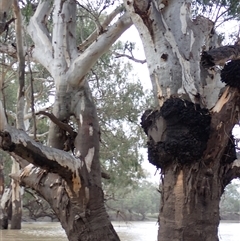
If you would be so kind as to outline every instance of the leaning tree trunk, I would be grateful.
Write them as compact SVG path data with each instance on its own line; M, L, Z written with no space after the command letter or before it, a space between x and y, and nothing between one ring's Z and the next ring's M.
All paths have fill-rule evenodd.
M1 155L0 157L0 229L7 229L8 225L8 219L6 211L4 206L5 206L3 201L1 200L3 200L4 188L4 181L3 164L3 159Z
M24 168L20 178L21 184L31 186L45 198L54 210L66 233L70 241L81 240L119 240L119 239L109 219L105 209L103 193L101 185L101 175L99 159L99 125L95 107L86 82L85 85L78 90L72 91L72 110L75 114L78 122L78 134L75 140L75 156L57 149L47 147L43 148L37 143L32 142L30 138L28 138L20 131L14 136L21 139L16 140L11 132L11 143L14 153L25 158L32 158L38 166L40 164L46 165L46 160L52 160L52 165L44 168L48 170L44 171L30 164ZM24 143L28 143L23 148L21 142L25 139ZM59 175L47 172L48 171L59 173ZM12 175L12 178L16 179L20 177Z
M142 126L148 136L148 156L150 163L161 169L162 177L162 198L159 218L160 224L158 240L163 241L175 240L182 241L218 241L219 209L220 199L226 185L234 178L240 175L238 162L236 156L233 137L231 133L234 126L238 121L239 90L235 88L223 88L225 84L220 82L220 73L214 65L224 64L228 60L239 58L238 46L231 46L230 51L221 51L221 49L204 52L210 48L219 47L219 42L217 36L214 32L214 23L201 16L191 20L191 0L177 1L146 1L126 0L124 4L140 34L144 48L156 102L159 106L154 110L147 110L142 117Z

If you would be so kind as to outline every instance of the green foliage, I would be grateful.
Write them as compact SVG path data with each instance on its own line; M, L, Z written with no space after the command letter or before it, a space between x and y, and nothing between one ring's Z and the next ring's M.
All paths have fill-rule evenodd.
M240 4L239 0L221 0L217 1L211 0L193 0L192 3L194 14L194 15L198 15L200 13L206 15L215 22L221 19L222 23L223 22L234 19L239 21L240 8Z
M28 24L30 19L30 18L33 14L36 8L36 2L31 0L25 0L27 1L22 1L21 4L22 15L25 17L25 20Z
M144 136L139 125L139 119L144 110L147 106L146 97L141 84L138 80L134 81L129 78L129 73L132 67L128 62L115 58L106 53L98 62L93 69L89 79L97 107L101 130L101 146L100 155L103 168L111 177L110 181L104 179L104 189L108 197L113 195L118 190L124 187L122 195L124 196L132 188L138 184L138 180L145 177L141 164L143 157L139 150L143 146L144 140ZM119 42L113 47L112 51L123 51L124 47L123 43Z
M136 214L141 215L141 219L144 220L148 215L155 214L159 212L160 196L160 194L158 190L158 187L152 183L147 181L142 181L144 182L139 182L139 184L137 188L131 190L123 199L121 190L115 193L114 200L108 200L107 203L107 207L111 207L108 209L111 210L111 209L123 214L122 216L128 218L129 214L131 214L130 216L134 214Z

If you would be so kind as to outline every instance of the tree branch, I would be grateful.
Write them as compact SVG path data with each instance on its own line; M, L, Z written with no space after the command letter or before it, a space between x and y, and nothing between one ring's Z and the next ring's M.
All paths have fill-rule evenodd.
M4 131L0 131L1 141L0 146L4 151L12 152L36 166L41 168L50 172L57 173L65 179L67 178L71 178L73 173L76 173L81 166L81 161L70 154L64 151L57 149L45 146L40 143L36 142L29 137L25 132L21 131L9 126L7 126Z
M125 57L137 63L141 63L142 64L146 63L146 60L141 60L137 59L132 56L125 54L120 54L116 52L113 52L113 54L114 54L116 58Z
M35 48L32 48L32 57L38 61L40 63L51 73L52 63L53 59L52 54L53 48L52 50L52 45L50 39L48 30L46 26L46 22L52 7L52 1L40 1L36 10L33 16L31 17L29 25L27 29L31 37L35 44Z
M132 21L127 13L125 13L120 19L105 32L99 36L99 38L94 42L85 50L83 54L78 57L71 65L66 74L67 74L67 78L70 85L75 86L83 85L84 79L85 76L96 62L98 58L104 54L121 35L122 33L132 25Z
M48 117L49 117L49 118L52 122L58 126L63 130L68 132L70 135L75 136L75 134L76 134L71 126L59 120L54 114L43 111L39 111L39 112L35 114L40 115L44 115Z
M203 67L208 68L212 67L216 65L220 65L221 66L225 65L226 62L230 60L235 60L240 59L240 45L231 45L227 46L222 46L218 48L212 49L208 51L204 51L202 54L201 63Z
M100 30L102 32L106 31L106 29L107 27L116 16L123 11L123 6L120 6L118 7L106 17L104 21L101 25L101 30L97 29L86 39L80 44L79 44L78 48L80 51L84 51L86 47L93 43L97 38Z

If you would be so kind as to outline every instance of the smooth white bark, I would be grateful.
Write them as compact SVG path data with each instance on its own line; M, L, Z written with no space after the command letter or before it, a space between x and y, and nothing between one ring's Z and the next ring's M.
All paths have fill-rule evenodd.
M140 2L133 0L124 0L125 6L139 32L144 48L151 79L156 101L161 105L168 98L173 95L189 99L193 102L209 108L213 107L218 99L219 91L225 85L220 82L220 77L218 73L215 69L209 70L203 70L200 65L201 55L202 49L219 46L215 34L209 39L214 24L209 20L200 16L195 19L191 18L191 1L164 1L149 1L145 0Z
M122 33L132 25L131 19L130 19L128 14L126 13L120 18L119 19L114 25L110 26L108 30L100 35L95 42L92 43L79 57L74 60L66 74L67 74L68 83L72 86L78 86L83 84L83 81L85 76L93 66L96 63L97 59L103 55L121 35Z

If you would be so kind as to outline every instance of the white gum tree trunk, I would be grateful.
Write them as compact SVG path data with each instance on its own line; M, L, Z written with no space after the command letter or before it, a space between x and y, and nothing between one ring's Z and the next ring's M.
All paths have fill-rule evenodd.
M217 100L219 89L224 86L220 81L218 74L213 71L207 71L203 70L200 64L201 54L203 48L218 47L217 39L212 32L214 26L212 21L200 16L195 19L191 19L190 7L192 1L146 1L125 1L126 7L135 25L139 32L144 48L147 62L152 82L154 94L159 99L160 105L168 98L172 95L183 97L190 100L195 103L198 103L209 108L213 107Z

